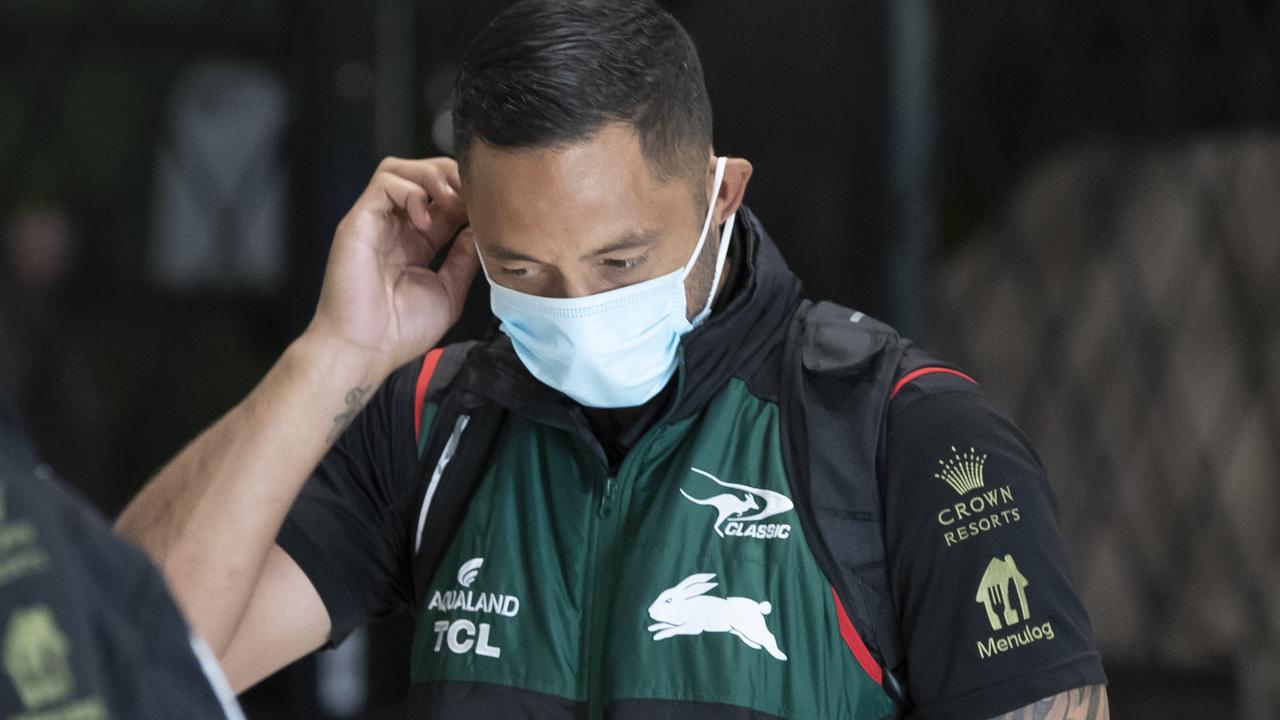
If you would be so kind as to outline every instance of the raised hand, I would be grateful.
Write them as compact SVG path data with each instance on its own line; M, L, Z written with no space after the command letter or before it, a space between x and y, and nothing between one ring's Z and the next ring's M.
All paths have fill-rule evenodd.
M447 157L419 160L388 158L382 162L364 192L338 226L330 254L319 305L308 332L335 340L366 356L374 373L382 376L433 346L459 317L468 288L478 267L476 252L466 227L467 215L456 163ZM428 263L454 236L459 236L438 272L428 269Z

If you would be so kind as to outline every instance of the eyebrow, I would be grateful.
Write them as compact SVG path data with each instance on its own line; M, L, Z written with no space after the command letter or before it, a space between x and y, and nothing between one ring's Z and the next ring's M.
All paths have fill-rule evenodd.
M625 232L614 241L590 253L582 258L583 260L632 249L649 245L655 242L660 235L660 231L656 229L648 229L640 231L634 230Z
M501 261L518 261L542 264L540 260L500 245L496 245L486 249L488 254Z
M580 259L587 260L592 258L645 246L649 245L656 241L661 233L655 228L645 230L633 230L625 232L612 242L585 255ZM507 261L528 262L538 264L543 264L541 260L501 245L495 245L487 249L488 254L501 261Z

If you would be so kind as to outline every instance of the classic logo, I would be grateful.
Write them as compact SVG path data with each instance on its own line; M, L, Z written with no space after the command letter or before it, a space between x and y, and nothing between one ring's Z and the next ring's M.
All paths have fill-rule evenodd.
M733 536L763 539L784 539L790 536L790 524L757 522L789 511L794 507L792 500L778 492L723 481L706 471L691 466L690 470L707 478L719 485L740 493L723 493L704 498L698 498L681 488L680 492L689 502L714 508L717 516L712 528L720 537Z
M1014 505L1012 486L1006 485L989 489L985 487L985 465L988 457L986 453L979 455L974 447L962 452L951 446L952 458L937 461L941 467L934 477L942 480L963 498L938 512L936 521L944 529L943 538L948 547L994 529L1020 522L1020 509Z
M654 633L653 640L658 641L678 635L699 635L703 633L730 633L752 649L763 649L776 659L786 661L787 657L778 646L776 638L768 628L764 616L772 613L772 604L767 601L758 601L744 597L713 597L704 594L718 586L713 573L700 573L688 576L675 586L663 591L648 609L648 614L656 622L648 627L648 631Z
M478 557L467 561L460 566L457 576L458 583L465 588L469 588L475 580L484 561L483 557Z
M935 478L943 479L957 494L961 495L984 486L984 471L987 454L977 456L975 448L971 447L967 452L959 452L954 445L950 447L955 456L945 461L941 460L937 461L943 468L935 474Z
M520 609L520 601L518 597L506 594L471 590L485 561L483 557L475 557L461 564L456 574L456 580L463 590L435 590L426 609L430 611L449 612L459 610L479 615L489 614L510 618L516 617ZM500 658L502 650L491 642L492 623L488 622L478 622L465 618L452 620L444 619L434 622L433 627L436 637L433 651L439 653L446 644L451 652L458 654L473 653L485 657Z
M974 600L983 606L990 626L993 631L1007 630L1030 619L1031 615L1026 590L1030 583L1020 571L1012 555L1007 554L1002 558L992 558L980 581ZM1020 631L1000 637L991 636L977 643L979 657L985 658L1044 639L1052 640L1055 635L1050 621L1037 626L1024 626Z

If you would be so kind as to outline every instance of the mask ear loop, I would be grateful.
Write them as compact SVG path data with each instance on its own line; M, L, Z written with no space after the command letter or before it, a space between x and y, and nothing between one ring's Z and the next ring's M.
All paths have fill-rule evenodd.
M712 284L705 306L693 320L692 324L697 325L710 314L719 286L736 217L736 211L725 222L720 241Z
M687 262L680 277L682 281L688 276L701 254L711 223L726 165L727 157L719 157L717 163L713 182L714 188L709 207L699 239L695 246L692 256Z
M701 323L709 314L717 292L723 269L736 216L736 212L726 220L721 236L712 282L706 302L702 310L692 319L691 324L695 326ZM714 183L715 187L708 212L700 238L695 248L693 256L686 266L682 279L686 278L699 258L713 218L727 162L727 157L720 157L717 161Z
M480 250L478 242L473 239L473 243L481 268L486 279L491 284L493 282L483 258L483 254Z

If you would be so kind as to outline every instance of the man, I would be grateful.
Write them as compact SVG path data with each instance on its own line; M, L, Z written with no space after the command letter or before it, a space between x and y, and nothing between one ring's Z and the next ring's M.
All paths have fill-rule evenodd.
M1014 426L958 371L921 366L919 352L861 314L808 303L758 221L741 204L752 166L711 153L711 113L696 52L680 25L651 2L525 0L498 17L470 46L456 83L454 125L458 161L387 159L337 230L315 319L251 395L177 457L126 510L119 529L152 552L239 689L368 620L407 605L414 613L411 716L455 718L682 718L1107 717L1104 678L1085 614L1068 581L1044 470ZM486 274L502 332L481 342L429 351L455 319L476 271ZM850 511L849 498L879 488L883 501ZM830 460L849 448L860 452L848 469ZM446 245L448 254L435 272L427 264Z
M189 632L159 573L141 552L115 537L100 516L56 479L24 439L15 412L0 395L0 718L76 718L86 720L121 718L165 720L177 717L201 719L243 718L212 652Z

